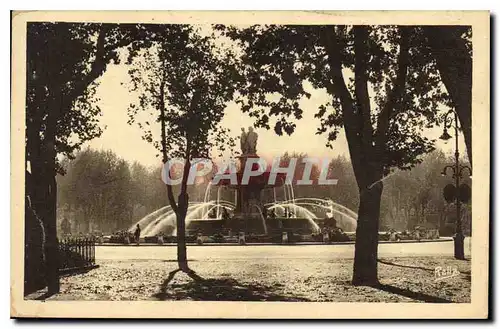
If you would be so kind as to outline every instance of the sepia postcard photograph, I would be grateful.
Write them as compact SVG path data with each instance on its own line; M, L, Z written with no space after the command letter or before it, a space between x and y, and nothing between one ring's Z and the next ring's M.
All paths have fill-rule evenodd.
M484 11L107 11L13 11L11 34L11 318L176 318L263 319L359 319L363 318L482 319L489 318L490 174L490 12Z

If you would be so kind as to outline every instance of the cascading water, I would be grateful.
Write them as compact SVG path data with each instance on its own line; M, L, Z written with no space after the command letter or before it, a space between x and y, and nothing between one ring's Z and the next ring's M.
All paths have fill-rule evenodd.
M278 207L282 209L287 209L291 210L294 215L291 217L296 219L299 218L306 218L308 221L314 233L316 233L320 232L320 228L316 222L315 223L314 219L317 218L312 212L305 208L298 205L296 205L292 203L283 203L279 204L274 204L267 209L272 210Z
M311 198L295 198L293 187L291 184L284 183L283 186L283 201L277 201L276 188L273 188L273 195L274 201L265 205L267 211L274 210L279 218L290 218L293 220L306 220L312 232L318 233L321 229L315 221L321 218L330 217L335 213L339 226L345 230L355 229L357 222L357 214L350 209L329 199ZM235 190L234 203L226 200L221 200L221 187L218 185L216 200L211 200L212 183L209 183L206 188L204 198L204 202L189 202L186 220L187 229L194 222L198 222L206 220L213 221L222 221L221 214L225 208L228 212L233 212L235 208L237 200L237 193ZM141 237L154 236L159 234L163 234L167 231L172 235L176 235L176 215L170 206L165 206L143 217L135 224L128 229L133 232L137 223L141 228ZM265 217L262 210L259 206L252 205L258 209L262 223L264 234L268 234L268 229Z
M323 217L319 213L335 213L340 218L339 223L339 227L344 228L347 232L347 228L355 229L357 217L356 213L348 208L329 200L309 198L297 198L293 204L290 200L286 202L275 202L267 204L267 210L277 210L278 215L282 217L285 213L285 209L291 214L293 219L306 219L314 233L321 231L315 220ZM172 227L172 235L176 236L176 215L168 205L142 218L138 223L142 227L141 234L142 237L157 235L165 231L167 227ZM198 203L189 203L186 219L187 228L193 221L208 220L221 220L220 215L223 208L231 212L236 207L232 202L221 200L218 203L214 201ZM255 206L258 210L262 221L265 234L269 233L268 232L265 218L260 207ZM214 218L210 218L209 214L215 210L218 215ZM136 223L130 228L130 232L134 230Z
M211 190L212 182L210 181L207 186L206 191L205 189L204 201L205 203L210 201L210 194Z
M140 220L129 228L128 231L132 231L135 230L137 224L139 224L141 228L142 227L143 227L159 217L172 208L169 206L165 206L145 216Z
M258 211L260 215L262 221L264 232L267 236L268 233L266 221L263 214L261 209L259 209L261 208L255 205L254 205L250 208L256 208Z
M168 226L175 226L175 219L176 213L172 210L171 210L166 213L160 216L155 220L153 221L148 225L141 231L141 236L147 236L156 235L156 232L164 229Z
M219 204L220 200L220 196L221 188L220 185L217 190L217 204ZM216 218L219 218L220 216L220 212L219 214L220 207L217 207L216 210Z
M291 183L286 184L284 185L288 185L289 190L290 200L292 204L295 204L295 197L293 187Z

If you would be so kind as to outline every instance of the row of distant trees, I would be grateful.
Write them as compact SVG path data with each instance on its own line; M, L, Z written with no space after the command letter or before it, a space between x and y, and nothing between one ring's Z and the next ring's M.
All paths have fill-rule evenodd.
M155 166L146 166L138 162L129 162L121 158L110 150L98 150L87 148L75 154L75 159L71 160L67 158L61 161L61 168L65 174L57 176L58 196L57 207L59 234L69 233L73 234L97 232L108 233L120 230L124 230L147 214L169 204L165 185L161 179L161 165ZM207 184L188 187L193 197L193 201L202 201ZM64 232L63 221L68 221L70 232ZM177 191L178 187L174 185L173 189Z
M62 173L56 177L58 190L57 209L59 235L69 234L102 233L109 233L126 229L144 216L156 210L169 204L165 185L161 178L162 165L152 166L146 166L138 162L129 162L121 158L111 150L98 150L87 148L76 153L74 159L64 158L60 163ZM203 201L208 183L196 180L196 185L187 187L191 196L191 201ZM179 186L173 186L174 193L178 192ZM68 224L63 224L66 220Z
M125 229L144 216L168 204L165 186L160 178L161 166L147 167L137 162L129 163L111 151L95 150L88 148L78 153L74 160L64 159L61 163L65 175L57 175L58 193L58 216L59 228L64 220L69 221L71 233L101 232L106 233ZM446 203L442 195L442 188L450 182L450 178L441 176L442 168L453 161L440 150L428 154L412 171L399 171L386 180L381 203L381 229L395 228L399 230L410 229L412 225L425 223L430 216L440 219L445 217L450 207ZM359 200L354 173L349 159L337 155L329 164L329 176L339 179L336 185L293 185L295 197L328 198L349 208L356 211L359 205ZM188 186L192 201L203 201L208 182L201 182L194 186ZM223 190L220 194L221 198L233 201L235 191ZM282 159L293 157L304 158L305 154L284 153ZM283 190L278 188L277 193L278 201L285 199ZM319 169L315 167L312 172L312 178L317 177ZM218 192L214 188L209 197L215 199ZM59 233L68 233L60 228Z
M131 164L120 158L111 151L102 151L90 149L85 149L77 154L73 161L65 160L61 162L66 174L57 176L58 192L58 218L59 226L65 220L70 222L71 233L83 233L95 231L110 232L127 228L132 223L133 219L165 204L165 189L159 177L159 170L150 169L138 163ZM59 230L59 233L69 233Z
M446 155L442 150L436 150L424 156L421 163L416 164L412 170L404 170L396 171L384 180L384 189L381 196L380 215L380 230L388 230L392 228L399 230L413 229L417 225L427 225L437 228L447 222L454 222L454 204L447 204L443 196L443 188L448 184L453 183L451 176L443 176L442 172L444 167L453 163L455 159L450 155ZM343 156L337 156L332 159L329 165L328 177L338 178L337 185L294 185L294 193L297 198L304 197L324 199L328 198L357 212L359 205L359 195L355 176L352 165L349 159ZM306 154L284 153L283 158L293 157L304 158ZM320 170L316 167L312 171L312 176L318 176ZM471 179L463 176L463 182L471 185ZM453 228L448 228L446 232L450 234L454 232ZM470 223L465 223L464 227L468 230ZM464 157L461 161L470 165ZM466 205L464 209L469 209L471 205Z

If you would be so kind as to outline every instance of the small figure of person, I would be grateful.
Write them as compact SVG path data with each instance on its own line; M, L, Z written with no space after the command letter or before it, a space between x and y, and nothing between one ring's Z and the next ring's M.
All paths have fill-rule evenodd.
M137 224L136 227L134 234L134 237L137 245L141 244L140 243L140 236L141 230L139 224Z
M415 237L415 240L420 241L421 239L421 237L420 226L416 226L415 229L414 233Z
M336 227L329 227L328 234L329 232L329 237L330 241L338 241L338 232Z
M397 241L397 234L396 232L392 227L389 231L389 241Z
M266 219L268 218L268 210L267 206L264 206L262 209L262 214L265 220Z
M230 218L230 216L226 208L223 208L222 213L222 219L225 220L229 220Z
M322 230L321 229L321 233L323 237L323 242L326 243L330 242L330 234L329 230L327 226L324 226Z

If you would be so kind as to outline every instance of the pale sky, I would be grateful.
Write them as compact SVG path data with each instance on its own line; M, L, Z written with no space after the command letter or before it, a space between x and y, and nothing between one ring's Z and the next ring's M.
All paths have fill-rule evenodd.
M129 93L128 88L129 77L127 71L127 66L123 64L115 65L110 64L102 77L96 94L100 99L98 103L102 111L101 125L106 127L101 137L93 140L86 144L95 149L113 150L120 157L130 162L137 161L148 166L154 166L159 165L161 160L155 156L157 152L152 145L141 139L142 131L135 125L131 126L127 124L127 109L130 103L135 101L135 95ZM319 105L325 103L327 94L319 90L311 90L312 98L302 100L303 117L297 124L295 132L290 136L277 136L273 130L257 129L259 136L257 147L258 154L263 157L268 158L281 155L286 151L304 153L312 156L333 158L339 155L343 155L349 158L348 145L342 130L331 149L326 147L326 135L315 135L316 130L319 125L319 120L314 117ZM242 127L246 128L252 125L253 119L246 114L242 113L236 104L229 103L222 124L225 128L229 128L234 136L239 136ZM448 153L454 151L454 143L452 139L446 143L438 139L436 146ZM442 128L436 128L425 134L429 137L436 138L442 133ZM461 135L459 145L461 155L466 155L465 145Z

